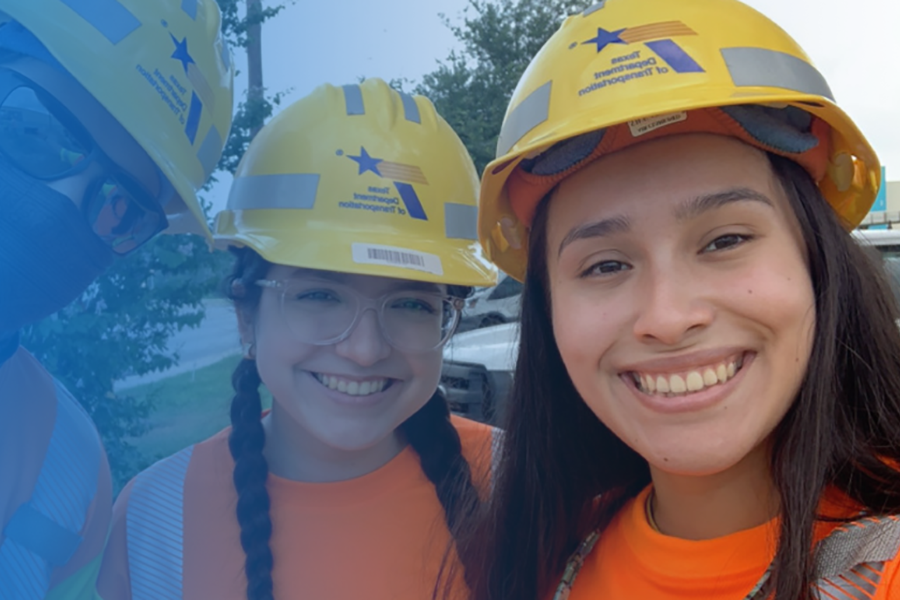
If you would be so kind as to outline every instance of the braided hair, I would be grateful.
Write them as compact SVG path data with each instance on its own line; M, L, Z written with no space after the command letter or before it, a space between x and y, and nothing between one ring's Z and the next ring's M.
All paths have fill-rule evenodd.
M255 360L246 356L236 368L232 377L232 385L235 392L231 406L232 430L229 439L229 448L235 463L233 480L238 496L236 515L241 531L241 544L245 554L245 567L248 600L274 600L272 572L274 560L270 545L272 526L270 515L270 498L266 487L268 464L263 453L265 445L265 433L261 422L262 408L259 390L261 383ZM463 457L460 437L450 418L449 408L444 398L436 392L425 405L400 426L400 430L420 458L422 471L434 485L445 516L448 528L454 535L461 525L479 506L479 495L473 483L469 464ZM244 315L253 315L258 308L262 290L252 282L265 278L272 265L250 248L232 249L236 256L234 268L224 282L225 294ZM450 286L450 295L465 297L471 292L470 288Z

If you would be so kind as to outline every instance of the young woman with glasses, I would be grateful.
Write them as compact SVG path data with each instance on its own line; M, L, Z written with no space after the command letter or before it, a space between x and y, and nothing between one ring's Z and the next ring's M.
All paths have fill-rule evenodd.
M145 597L190 599L365 598L376 600L421 600L441 589L463 598L459 580L437 581L452 533L478 498L488 475L492 432L488 426L450 416L445 400L437 392L444 346L459 320L460 308L471 287L493 285L497 274L481 255L475 237L477 177L465 147L425 98L397 93L377 78L357 85L322 87L283 111L258 134L239 167L226 210L217 217L217 241L232 247L238 260L225 285L238 314L244 356L233 375L232 427L152 467L129 484L118 503L103 577L108 599ZM260 385L273 395L272 410L262 414Z

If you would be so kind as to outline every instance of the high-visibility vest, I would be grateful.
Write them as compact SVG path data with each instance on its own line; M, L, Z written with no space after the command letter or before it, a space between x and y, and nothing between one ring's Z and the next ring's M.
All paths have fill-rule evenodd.
M37 481L29 499L19 506L11 518L3 527L4 540L0 548L0 600L40 600L47 594L54 569L64 566L75 553L82 541L80 533L85 525L86 516L96 496L101 465L105 459L100 438L90 418L81 406L61 384L44 371L52 386L42 382L17 381L12 390L0 388L0 402L33 402L40 405L56 405L54 426ZM11 358L0 366L13 380L19 372L34 373L35 359L20 347ZM55 397L49 403L45 400L37 402L32 394L52 391Z

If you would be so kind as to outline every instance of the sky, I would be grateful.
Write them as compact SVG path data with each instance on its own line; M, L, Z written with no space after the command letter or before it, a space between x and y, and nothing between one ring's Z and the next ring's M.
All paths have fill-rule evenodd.
M298 0L293 4L286 0L287 8L263 26L263 82L270 92L286 92L286 104L299 99L324 82L339 85L357 81L360 77L405 78L414 82L433 69L459 44L438 15L442 13L458 24L469 0ZM782 26L804 49L827 80L840 106L852 117L878 153L891 181L900 180L900 2L893 0L743 0ZM216 212L225 206L230 178L217 174L221 180L208 195ZM240 73L236 80L236 99L244 97L246 86L246 58L239 48L235 57ZM262 0L268 7L275 3L271 0Z

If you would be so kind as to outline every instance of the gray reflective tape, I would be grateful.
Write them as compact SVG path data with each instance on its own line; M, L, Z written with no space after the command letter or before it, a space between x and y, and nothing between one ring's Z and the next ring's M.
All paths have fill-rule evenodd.
M807 94L823 96L834 101L833 95L824 77L810 64L794 56L784 53L761 48L747 47L737 47L733 48L723 48L721 52L735 86L740 87L754 87L758 86L783 88Z
M216 167L220 158L223 147L224 141L220 133L216 127L212 126L203 141L197 153L197 157L203 167L204 173L204 181L208 178Z
M584 10L582 15L586 17L604 8L605 6L606 0L600 0L600 1Z
M115 45L141 26L141 21L117 0L60 0L84 19Z
M344 85L343 88L346 106L346 113L348 116L357 115L365 115L365 109L361 89L359 85L352 84L354 85Z
M501 156L507 153L511 147L524 137L527 133L545 121L549 118L550 98L553 81L549 81L534 91L514 109L504 123L497 144L497 156Z
M418 107L414 99L411 95L401 92L400 93L404 109L404 113L406 120L414 123L421 124L421 119Z
M477 220L478 210L476 206L452 203L445 203L445 231L447 239L456 239L477 240Z
M184 523L184 485L193 450L191 446L168 458L158 462L135 478L126 513L127 548L131 583L131 596L133 600L182 600L183 581Z
M235 179L231 189L227 205L230 210L279 209L313 209L315 202L320 176L316 174L278 174L274 175L261 175L240 177Z
M182 0L181 5L182 11L186 13L192 20L196 20L198 4L198 0Z

